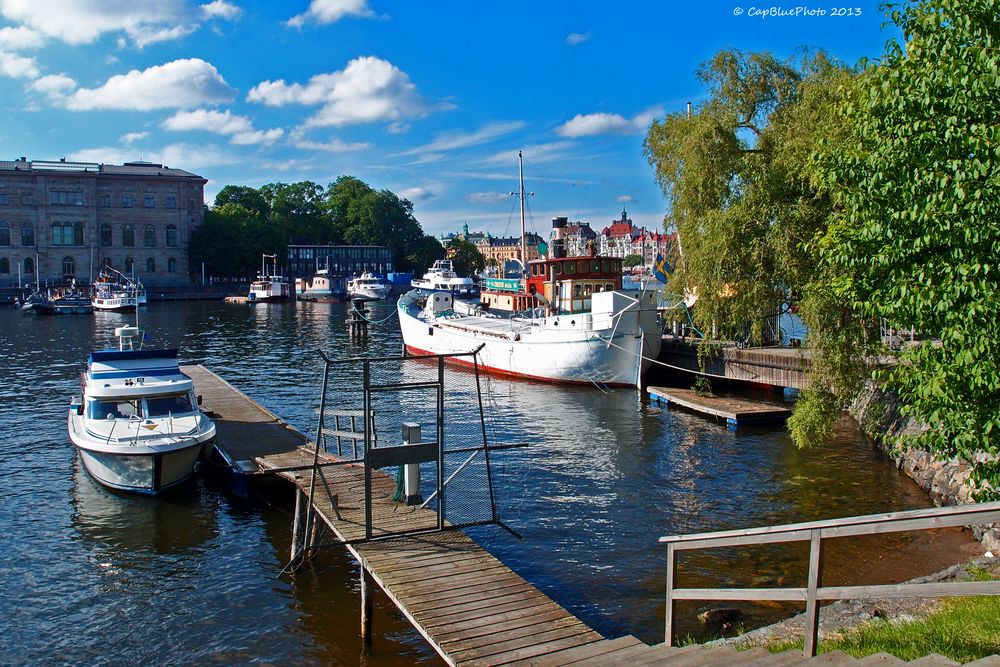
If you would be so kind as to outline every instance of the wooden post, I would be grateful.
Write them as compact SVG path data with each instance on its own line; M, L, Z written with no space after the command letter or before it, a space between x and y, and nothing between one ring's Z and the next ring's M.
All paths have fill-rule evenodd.
M807 591L807 599L805 617L805 630L803 655L808 658L816 656L818 639L819 609L817 594L817 590L821 583L822 569L822 538L820 529L813 529L810 534L810 554Z
M666 595L665 618L665 646L669 648L672 644L675 627L673 591L675 575L676 555L673 545L668 543L666 547L667 566L666 571Z
M372 628L374 580L364 564L360 562L361 576L361 634L364 644L370 645L372 640Z
M302 502L303 494L296 484L295 489L296 498L293 522L293 528L291 552L291 562L294 563L299 560L302 554L302 534L301 536L302 526L303 504Z

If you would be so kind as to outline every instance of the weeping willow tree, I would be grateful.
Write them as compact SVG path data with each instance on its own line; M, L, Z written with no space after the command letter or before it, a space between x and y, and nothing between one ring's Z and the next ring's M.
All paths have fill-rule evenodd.
M750 53L724 49L700 67L698 75L709 91L706 99L689 114L679 111L651 124L643 148L670 205L665 224L677 231L682 256L666 288L675 293L698 294L694 320L703 330L715 323L722 333L748 328L753 340L761 341L763 318L782 303L799 294L812 277L817 263L805 246L826 224L831 211L830 197L811 179L809 157L822 138L834 140L843 132L833 120L832 110L855 73L819 52L783 61L766 52Z

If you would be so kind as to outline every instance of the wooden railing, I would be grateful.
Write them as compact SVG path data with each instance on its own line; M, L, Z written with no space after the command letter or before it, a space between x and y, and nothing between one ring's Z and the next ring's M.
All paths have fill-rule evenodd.
M672 645L675 624L674 603L679 600L797 601L806 603L805 622L804 655L810 657L816 655L820 601L855 599L986 595L1000 595L1000 581L986 581L857 586L821 586L823 539L1000 522L1000 502L992 502L906 511L791 524L715 532L661 537L658 541L666 545L667 564L666 589L666 646ZM810 545L807 586L803 588L675 588L677 551L725 547L743 547L777 543L809 541Z

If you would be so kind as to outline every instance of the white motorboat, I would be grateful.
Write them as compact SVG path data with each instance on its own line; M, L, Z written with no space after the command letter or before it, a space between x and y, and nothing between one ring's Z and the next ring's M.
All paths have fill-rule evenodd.
M94 290L92 300L93 309L97 311L134 311L138 305L146 305L146 292L141 284L118 271L108 266L93 284ZM141 304L139 298L140 292L142 296Z
M371 301L383 300L389 293L391 289L389 285L373 274L369 272L364 272L361 276L355 277L348 282L347 289L348 296L353 300L357 299Z
M288 280L280 275L274 262L276 255L270 255L264 254L262 258L262 269L256 280L252 282L248 295L248 302L253 303L284 301L290 296L290 286ZM266 261L269 257L272 261L271 270L268 274Z
M459 276L454 270L452 260L442 259L435 261L432 267L419 279L415 278L411 280L411 285L418 289L434 291L447 291L460 295L471 295L476 291L472 278Z
M92 352L82 382L82 394L72 400L68 415L69 438L79 451L84 467L101 484L116 489L154 495L179 484L190 478L206 444L215 437L215 424L201 412L194 391L193 381L179 369L176 349L141 350L133 348L132 339L143 336L138 327L119 327L114 331L119 338L119 348Z
M334 290L334 284L328 273L328 269L318 269L311 278L296 278L296 286L297 298L308 301L323 301L334 302L339 301L337 294Z

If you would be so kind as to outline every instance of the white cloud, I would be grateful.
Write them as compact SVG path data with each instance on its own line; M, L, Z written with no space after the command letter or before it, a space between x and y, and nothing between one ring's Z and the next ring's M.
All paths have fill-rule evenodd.
M78 86L73 78L61 74L43 76L30 84L29 88L48 97L54 101L58 101L63 100L68 93Z
M535 163L566 159L569 157L568 151L574 144L568 141L558 141L526 146L520 149L523 153L526 162ZM480 161L485 164L497 164L512 165L512 170L518 165L518 149L508 149L484 158ZM516 175L516 170L511 173Z
M589 40L591 36L591 32L583 33L571 32L565 39L565 43L570 46L575 46Z
M80 88L67 98L67 107L72 110L119 109L144 111L169 108L185 108L208 104L217 104L232 101L235 92L224 80L213 65L203 60L195 58L173 61L141 71L132 69L128 74L112 76L103 86L92 89Z
M509 200L511 197L510 193L492 192L477 192L471 193L465 198L470 202L475 203L496 203Z
M402 134L407 133L411 129L411 125L407 123L399 122L393 122L386 128L388 133L393 134Z
M310 161L306 161L295 159L290 159L282 162L265 162L255 165L260 169L266 171L274 171L285 172L294 170L299 171L303 171L316 168L314 164Z
M322 25L332 23L349 16L364 18L373 17L375 14L367 0L312 0L306 12L296 15L287 21L287 25L294 27L300 27L308 23L314 23Z
M130 144L148 138L150 132L145 131L141 132L131 132L124 135L120 138L120 142Z
M208 19L236 20L242 15L243 11L240 7L224 0L215 0L206 4L200 5L199 9L201 10L203 16Z
M9 50L24 50L40 48L44 43L44 38L40 33L23 26L9 27L0 28L0 49Z
M174 168L188 170L196 170L208 167L228 166L244 162L246 157L231 153L222 148L212 145L179 143L166 146L161 149L137 154L136 149L117 147L100 147L81 150L67 156L67 160L113 164L119 164L140 159L165 165Z
M33 57L23 57L7 51L0 51L0 76L4 76L14 78L28 78L33 79L38 76L39 72L36 61Z
M306 150L315 150L333 153L339 153L352 152L366 150L372 147L372 144L367 142L345 142L337 138L334 138L326 142L318 142L301 139L294 141L293 145L298 148Z
M622 195L617 197L617 201L623 203L629 203L633 201L633 197L630 195Z
M179 131L204 131L231 137L231 143L239 145L272 144L284 134L284 129L276 128L264 131L255 130L250 119L244 116L233 114L230 110L221 111L198 109L193 111L179 111L163 122L163 127L168 130Z
M436 195L430 189L416 185L415 187L407 188L400 191L397 194L402 198L408 199L411 203L415 203L427 200L434 197Z
M485 126L473 132L467 132L457 131L441 133L436 136L435 140L427 144L405 151L402 155L418 154L425 152L444 151L475 146L491 141L496 138L523 128L525 123L518 121L513 122L493 123Z
M282 106L290 104L321 105L320 110L305 122L305 127L341 126L351 124L386 121L399 122L405 119L424 117L434 109L451 108L446 104L433 105L424 99L406 74L389 62L376 57L368 56L354 59L341 71L312 76L306 85L295 83L289 84L282 80L261 82L248 92L247 101L260 102L270 106Z
M197 29L195 17L187 3L179 0L163 0L156 2L137 2L133 0L76 0L69 2L62 0L0 0L0 13L9 20L30 28L47 37L55 38L73 44L92 43L106 33L123 32L139 47L180 37Z
M606 134L638 134L644 132L649 126L653 119L665 113L661 107L652 107L628 119L619 114L607 113L578 114L556 129L557 134L567 137L574 137L592 136Z

